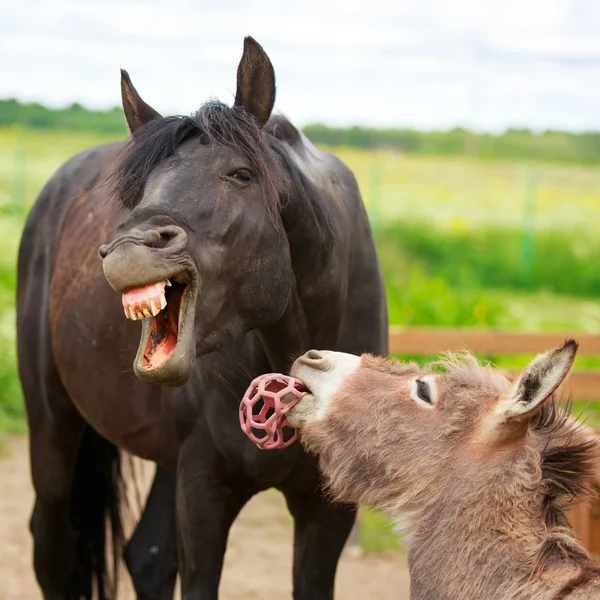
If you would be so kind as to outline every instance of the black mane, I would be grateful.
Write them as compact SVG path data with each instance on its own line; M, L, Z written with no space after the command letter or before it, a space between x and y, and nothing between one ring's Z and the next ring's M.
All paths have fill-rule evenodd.
M280 158L268 141L268 137L252 115L241 108L227 106L219 101L209 101L191 116L173 116L152 120L137 130L126 143L112 174L110 184L112 195L131 211L141 200L148 177L155 168L175 153L177 148L188 139L196 137L209 143L230 147L247 157L263 184L268 207L271 211L276 209L279 194L286 186L286 179Z

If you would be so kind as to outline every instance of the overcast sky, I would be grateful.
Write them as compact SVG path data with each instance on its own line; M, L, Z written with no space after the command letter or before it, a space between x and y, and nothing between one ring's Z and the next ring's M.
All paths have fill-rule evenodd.
M89 107L106 108L119 103L119 67L127 68L142 97L163 114L189 114L211 96L230 103L235 92L235 75L245 34L253 35L265 49L274 64L278 84L276 108L300 125L317 121L340 125L357 124L435 128L461 125L494 131L509 126L600 130L600 0L304 0L297 2L289 0L143 0L14 0L3 3L0 20L0 96L61 106L77 101Z

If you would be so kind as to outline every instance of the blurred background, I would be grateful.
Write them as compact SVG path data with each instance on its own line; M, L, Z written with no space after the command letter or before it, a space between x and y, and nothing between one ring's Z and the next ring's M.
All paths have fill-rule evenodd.
M320 146L332 150L354 170L369 212L387 282L391 324L406 326L444 326L538 332L600 333L600 4L595 0L406 0L399 2L236 0L218 3L179 0L109 1L26 0L3 5L0 27L0 296L0 431L24 432L25 422L19 383L15 373L14 322L15 259L24 218L44 183L67 158L89 146L127 136L120 103L119 68L127 68L141 96L164 115L190 113L212 96L231 104L235 91L235 75L245 34L254 36L274 63L278 86L276 107ZM372 513L367 515L375 524L362 539L365 551L378 551L395 545L394 538ZM521 367L531 354L485 355L500 366ZM599 357L578 358L576 369L600 367ZM594 406L577 397L592 422L598 422Z

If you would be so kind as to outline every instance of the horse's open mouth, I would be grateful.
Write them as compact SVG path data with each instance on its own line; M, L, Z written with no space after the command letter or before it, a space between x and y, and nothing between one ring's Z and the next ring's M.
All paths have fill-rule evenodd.
M141 339L134 365L134 369L139 378L154 380L170 379L177 380L187 377L188 366L195 355L194 331L195 286L187 271L173 276L167 280L131 289L124 293L122 299L125 315L131 320L143 320Z

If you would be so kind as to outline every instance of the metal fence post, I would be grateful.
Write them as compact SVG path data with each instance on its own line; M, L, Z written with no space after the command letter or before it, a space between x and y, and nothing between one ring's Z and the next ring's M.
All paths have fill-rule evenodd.
M534 169L527 170L523 224L523 230L521 252L521 259L520 270L523 283L530 284L532 275L535 255L535 220L537 205L537 175Z

